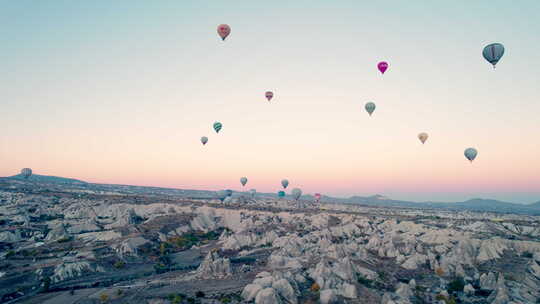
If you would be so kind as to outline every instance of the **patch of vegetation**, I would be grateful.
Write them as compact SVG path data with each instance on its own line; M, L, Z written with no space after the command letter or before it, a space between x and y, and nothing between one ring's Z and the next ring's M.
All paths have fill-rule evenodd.
M153 267L157 274L165 273L165 272L169 271L169 267L165 265L162 263L155 263Z
M65 243L70 241L73 239L70 237L64 237L56 241L59 243Z
M178 304L182 303L182 302L186 297L186 295L180 293L178 294L170 294L168 297L168 298L172 304Z
M357 282L369 288L372 286L373 281L369 279L362 277L364 276L358 275L357 276Z
M388 278L388 274L384 271L377 271L377 273L379 277L382 281L384 281Z
M457 304L457 302L455 298L451 296L449 297L447 297L441 294L440 294L436 296L436 300L441 300L445 302L445 304Z
M205 297L205 293L201 291L197 291L195 295L196 295L197 298L203 298Z
M320 287L317 283L313 283L310 289L313 292L319 292L320 288Z
M100 296L100 301L104 303L108 301L109 297L107 294L103 293Z
M121 269L124 268L125 264L126 263L122 261L118 261L116 262L115 262L113 266L117 269Z
M6 259L10 258L16 255L16 252L12 250L9 250L6 254L6 256L5 254Z
M180 236L174 237L167 240L167 245L163 246L168 246L173 247L177 249L184 250L190 249L192 246L199 245L204 242L211 240L216 240L220 237L220 233L216 231L211 231L207 233L187 233ZM168 248L170 247L166 247L164 249ZM161 246L160 249L161 251Z
M525 251L525 252L522 253L522 257L527 258L531 258L533 257L533 253Z
M465 282L462 277L457 277L449 283L448 290L446 290L450 293L455 292L459 292L463 291L465 284Z
M43 282L43 291L45 291L45 292L49 290L51 281L50 277L46 276L48 277L44 277Z
M442 277L444 274L444 270L442 268L438 267L439 268L436 268L435 272L438 276Z

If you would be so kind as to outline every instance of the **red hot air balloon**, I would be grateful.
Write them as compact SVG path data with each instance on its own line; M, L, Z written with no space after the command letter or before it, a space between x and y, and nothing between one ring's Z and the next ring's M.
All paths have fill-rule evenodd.
M388 67L388 63L384 61L380 62L379 62L377 66L379 71L383 74L384 74Z
M219 35L222 39L224 41L229 34L230 34L231 30L228 24L222 24L218 26L217 31Z
M321 198L321 194L319 193L315 193L315 195L314 195L317 202L319 202Z
M265 96L269 102L273 97L273 92L269 91L268 90L265 94Z

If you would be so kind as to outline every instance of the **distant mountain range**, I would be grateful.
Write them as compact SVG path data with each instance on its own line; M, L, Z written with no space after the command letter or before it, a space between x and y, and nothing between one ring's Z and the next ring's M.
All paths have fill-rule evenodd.
M517 213L521 214L540 215L540 201L532 204L519 204L488 199L475 198L462 202L414 202L410 201L394 200L381 195L375 195L366 197L360 196L354 196L347 198L338 198L326 196L322 197L321 201L349 204L356 204L369 206L386 207L406 208L429 209L464 210L486 212ZM28 180L43 183L61 184L81 187L86 189L91 188L98 190L110 192L115 191L120 193L135 194L161 194L186 197L199 198L207 198L214 197L215 192L203 190L186 190L169 188L137 186L88 183L80 180L61 177L40 175L34 174ZM257 197L277 197L277 193L257 193ZM8 179L25 180L20 174L14 176L8 177ZM303 195L302 199L315 199L310 195ZM242 192L234 191L234 196L239 196Z
M80 180L69 178L41 175L34 174L29 177L28 181L35 181L45 183L67 184L76 184L80 185L84 184L88 184L88 183ZM11 176L7 178L21 180L25 180L25 178L20 174L12 176Z
M349 203L375 206L392 207L419 208L429 208L455 210L463 210L487 212L518 213L537 215L540 215L540 202L529 204L520 204L512 203L489 199L474 198L463 202L455 202L451 203L439 202L416 202L393 200L380 195L374 195L376 196L365 197L355 196L345 199L339 199L332 198L333 200L340 201L344 203Z

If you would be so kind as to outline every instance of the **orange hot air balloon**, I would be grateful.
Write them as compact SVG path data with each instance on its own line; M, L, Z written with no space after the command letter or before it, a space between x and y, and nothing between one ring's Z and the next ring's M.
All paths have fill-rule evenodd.
M418 135L419 140L422 142L423 145L425 142L428 138L428 134L424 132L423 132L419 134Z
M273 92L269 91L267 91L266 93L265 91L265 96L269 102L273 97Z
M217 31L219 35L222 38L223 42L230 33L231 31L231 28L226 24L222 24L218 26Z

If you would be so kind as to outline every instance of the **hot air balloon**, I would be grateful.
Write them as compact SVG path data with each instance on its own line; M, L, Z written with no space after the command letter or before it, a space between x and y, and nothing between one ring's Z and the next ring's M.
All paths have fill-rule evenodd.
M285 197L285 195L286 195L284 191L278 191L278 197L281 198Z
M221 190L216 192L216 197L222 201L223 203L224 199L229 195L227 195L227 191L225 190Z
M301 189L297 188L294 188L291 193L293 198L296 200L297 200L301 197L302 193Z
M465 157L472 163L472 162L476 157L478 153L476 149L474 148L467 148L464 152Z
M369 103L366 103L365 107L366 111L369 113L370 117L374 111L376 107L376 105L372 102L367 102Z
M217 134L218 132L219 134L219 132L222 128L222 124L219 122L215 122L213 125L213 127Z
M285 189L286 189L289 184L289 181L287 179L283 179L281 182L282 187Z
M245 186L248 180L246 177L242 177L241 176L240 181L243 187L244 186Z
M202 136L200 140L203 145L204 145L208 142L208 138L206 136Z
M256 189L250 189L250 194L251 198L255 198L256 193Z
M428 134L424 132L423 132L419 134L418 135L419 140L422 142L423 145L425 142L428 138Z
M377 67L379 71L383 74L384 74L388 67L388 63L384 61L382 61L378 63Z
M28 168L23 168L21 171L21 175L26 179L28 179L32 174L32 169Z
M490 63L492 64L494 68L503 55L505 50L503 45L499 43L493 43L488 45L483 49L482 56Z
M316 201L319 202L321 198L321 194L319 193L315 193L314 198L315 196Z
M229 25L225 24L220 24L217 28L218 35L222 38L223 42L226 38L229 34L230 34L231 30Z
M273 92L269 91L267 91L266 93L265 91L265 96L269 102L273 97Z

